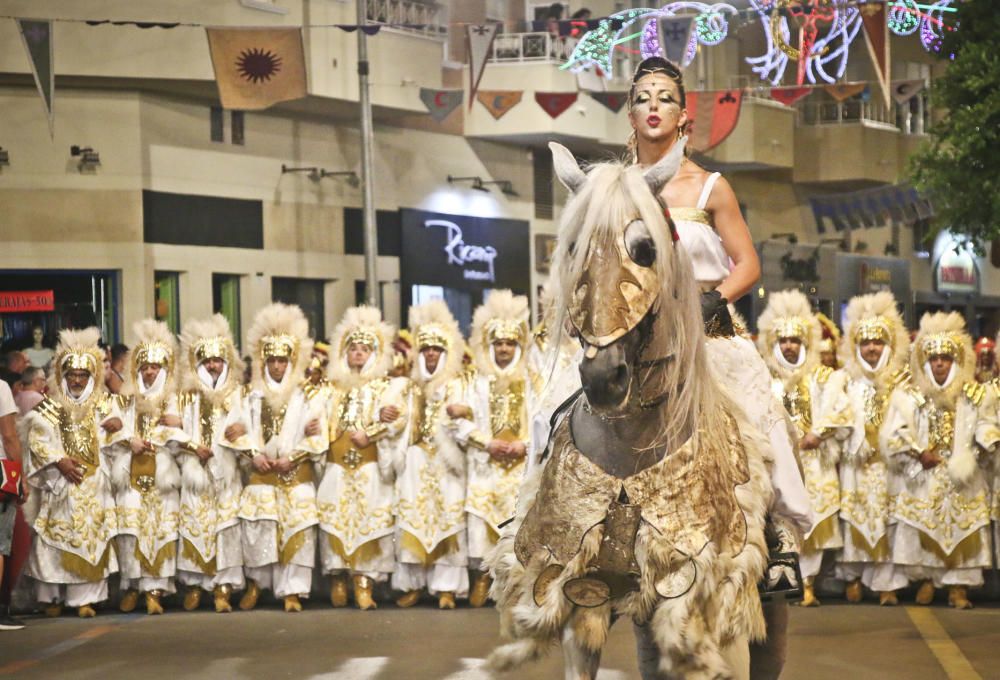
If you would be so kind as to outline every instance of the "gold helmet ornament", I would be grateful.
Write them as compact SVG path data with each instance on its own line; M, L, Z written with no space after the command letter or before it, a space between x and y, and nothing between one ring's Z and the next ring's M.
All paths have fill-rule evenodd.
M819 363L822 334L821 325L814 315L807 297L799 290L782 290L770 295L767 306L758 320L758 348L773 375L785 381L796 380L810 371ZM802 343L799 359L795 362L785 360L779 348L779 340L783 338L796 338Z
M311 356L313 342L309 336L309 323L298 306L274 303L261 309L256 315L247 335L247 342L253 362L252 381L254 388L271 397L276 397L280 400L287 399L304 378ZM286 358L290 361L285 374L278 387L265 377L267 360L272 357Z
M510 290L494 290L488 296L484 304L478 307L473 316L472 331L470 337L470 344L478 369L488 375L521 371L523 367L522 357L529 334L529 306L527 297L513 294ZM493 360L493 344L501 340L512 341L518 345L514 359L509 367L501 372Z
M409 319L418 354L411 372L412 379L420 383L444 381L459 374L462 368L465 345L458 325L446 304L441 300L433 300L410 308ZM432 376L427 375L420 352L431 347L441 349L445 356Z
M218 393L225 395L240 382L244 369L244 364L236 348L228 320L222 314L215 314L205 319L192 319L185 322L180 337L180 368L184 390L196 390L207 393ZM225 376L221 383L213 388L205 384L199 376L199 366L208 359L221 359L226 363Z
M364 305L347 309L341 321L334 330L331 341L334 354L330 358L328 369L328 378L340 389L349 389L373 379L384 377L391 367L393 351L391 345L395 332L393 327L383 321L381 311L375 307ZM358 372L353 371L348 367L347 352L352 344L361 344L371 349L371 355L365 366Z
M143 365L159 365L162 372L162 378L157 378L160 384L156 392L160 397L173 393L176 382L175 364L177 353L176 339L164 322L148 319L134 323L133 331L136 341L129 354L128 369L122 394L139 395L147 393L157 384L145 386L139 374Z
M942 407L949 408L954 407L954 400L965 383L973 379L975 366L975 356L971 338L966 331L964 318L957 312L935 312L924 314L920 321L919 330L913 342L911 361L911 370L918 385L925 394L935 399ZM944 385L938 384L931 376L929 361L933 356L948 356L954 361L950 374Z
M104 390L104 364L105 352L99 345L101 337L100 331L95 326L80 330L62 330L59 334L59 340L52 363L54 370L49 384L51 394L64 394L63 386L65 374L72 370L83 370L88 372L94 381L94 393Z
M903 368L909 358L909 335L898 309L896 300L890 291L881 291L874 293L856 296L849 301L844 316L844 334L841 342L840 355L849 374L856 379L875 376L876 383L883 378L889 378ZM871 367L860 355L861 344L872 340L879 340L885 343L885 349L877 367Z

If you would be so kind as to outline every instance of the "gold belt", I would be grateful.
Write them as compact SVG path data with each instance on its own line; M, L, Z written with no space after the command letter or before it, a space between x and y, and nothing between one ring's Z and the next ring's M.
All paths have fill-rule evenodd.
M98 465L89 462L78 458L71 458L71 459L82 471L82 477L81 481L95 474L98 468Z
M131 456L130 474L131 486L144 494L154 488L155 484L156 465L155 454L145 453L141 453Z
M376 463L378 459L377 454L377 445L372 443L361 449L357 449L351 441L349 432L345 432L331 443L327 457L328 462L336 464L350 470L355 470L368 463Z
M276 472L272 471L266 473L252 472L249 481L249 485L260 484L274 486L293 486L303 483L312 483L315 478L312 465L307 462L298 465L290 472L280 474Z

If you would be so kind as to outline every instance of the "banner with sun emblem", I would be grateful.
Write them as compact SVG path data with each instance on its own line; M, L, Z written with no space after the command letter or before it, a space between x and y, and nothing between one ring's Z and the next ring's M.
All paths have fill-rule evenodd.
M206 28L220 100L224 108L232 110L258 110L267 108L278 102L301 98L307 95L307 85L302 37L300 28L276 29L224 29Z

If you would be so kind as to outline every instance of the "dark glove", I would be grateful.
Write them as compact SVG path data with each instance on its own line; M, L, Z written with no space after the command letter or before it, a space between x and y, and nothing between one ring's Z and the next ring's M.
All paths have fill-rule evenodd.
M703 319L705 326L705 334L710 337L732 337L735 333L731 316L728 309L728 302L717 289L702 293L701 304Z

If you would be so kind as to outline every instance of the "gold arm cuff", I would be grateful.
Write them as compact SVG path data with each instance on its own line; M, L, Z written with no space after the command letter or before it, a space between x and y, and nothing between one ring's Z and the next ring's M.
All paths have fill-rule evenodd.
M486 451L490 442L490 438L481 432L475 431L469 435L468 442L477 448Z
M369 441L373 443L384 437L388 431L387 425L380 422L377 422L364 428L365 433L368 437Z

